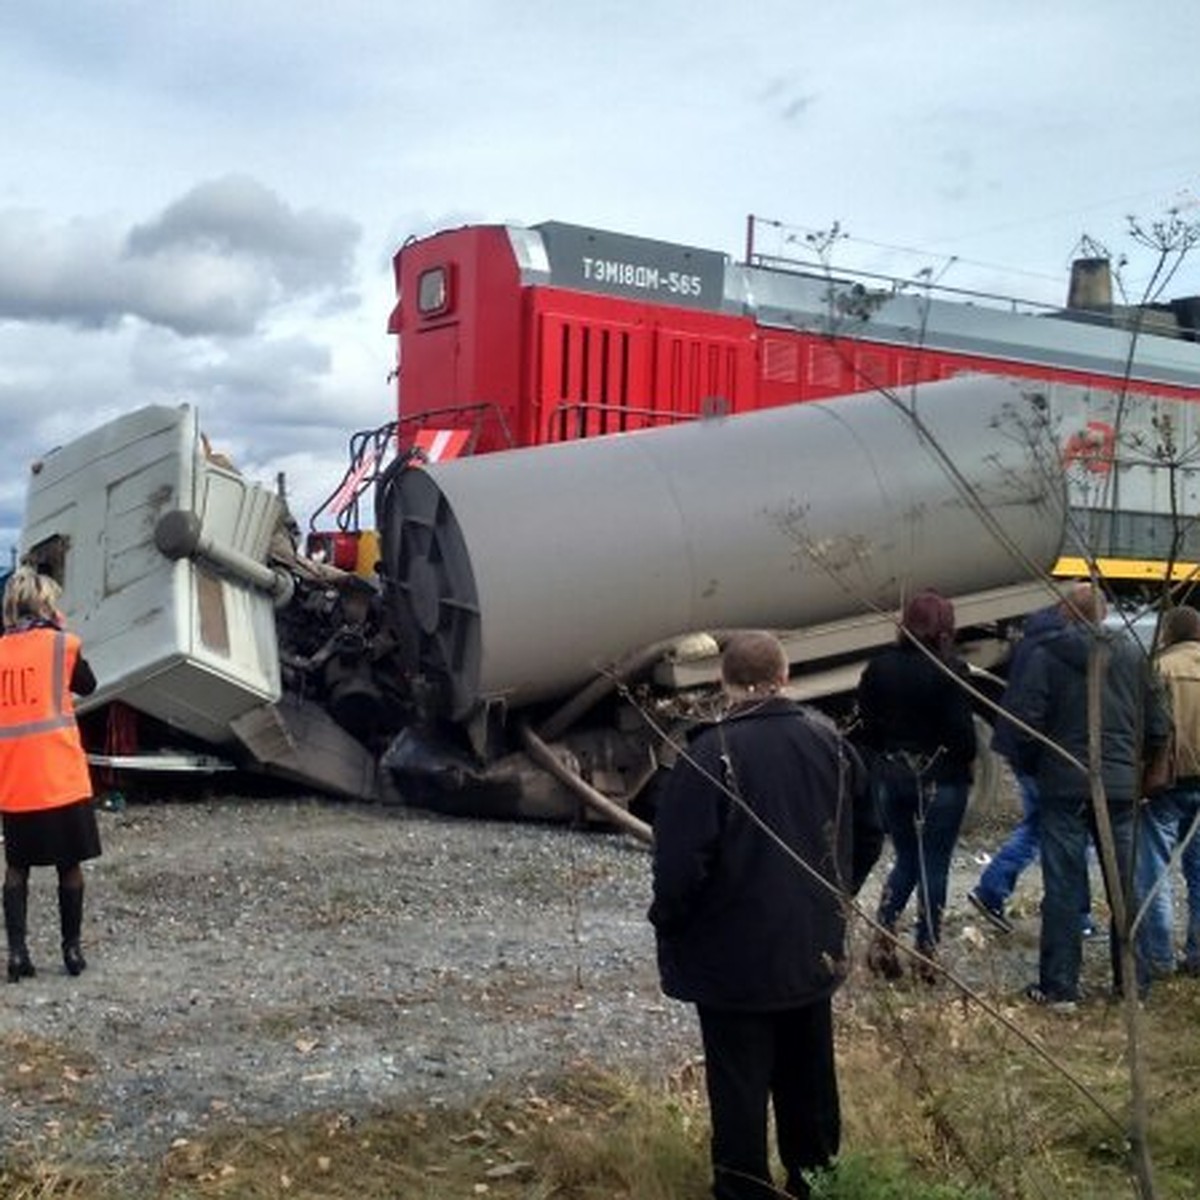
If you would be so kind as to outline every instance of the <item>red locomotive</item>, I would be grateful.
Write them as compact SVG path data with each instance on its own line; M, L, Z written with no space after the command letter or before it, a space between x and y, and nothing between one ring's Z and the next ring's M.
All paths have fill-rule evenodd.
M1168 478L1161 457L1148 447L1162 436L1161 401L1200 399L1196 298L1138 310L1113 306L1102 261L1077 262L1070 305L1057 309L875 277L834 275L818 266L754 254L752 218L746 263L735 263L722 253L554 222L533 226L465 226L406 243L393 259L398 297L388 328L398 338L398 420L379 431L355 435L348 478L314 522L333 514L341 533L328 548L341 565L354 565L360 520L358 500L384 459L396 453L443 457L633 431L717 412L736 413L855 392L896 388L978 371L1034 379L1048 388L1064 455L1073 465L1074 534L1058 573L1077 574L1090 547L1110 581L1149 580L1191 573L1200 559L1200 534L1179 530L1166 514L1194 509L1195 482L1186 462ZM1173 446L1194 442L1192 406L1170 405Z

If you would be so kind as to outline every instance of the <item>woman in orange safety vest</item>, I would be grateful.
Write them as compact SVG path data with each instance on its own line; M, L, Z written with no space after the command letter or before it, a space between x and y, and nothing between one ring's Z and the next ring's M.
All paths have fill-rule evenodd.
M56 608L61 590L54 580L25 565L11 575L3 596L3 634L0 638L0 812L2 816L6 867L3 901L8 947L7 974L11 983L36 974L26 944L26 917L29 873L31 866L56 865L63 961L68 973L75 977L87 966L80 947L84 883L81 862L101 855L88 768L74 714L72 693L87 695L95 689L95 675L80 654L80 638L66 631Z

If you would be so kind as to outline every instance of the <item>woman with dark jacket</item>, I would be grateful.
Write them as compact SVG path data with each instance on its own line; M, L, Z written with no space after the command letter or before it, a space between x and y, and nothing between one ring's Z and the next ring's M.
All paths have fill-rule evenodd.
M60 592L56 581L24 565L10 576L3 597L3 634L0 638L0 798L6 861L3 902L8 947L7 978L13 984L36 973L26 942L28 879L31 867L53 865L57 869L61 943L64 966L71 976L79 975L87 966L80 947L84 886L81 863L101 853L88 767L75 719L71 693L88 694L95 689L95 676L81 654L80 638L64 629L57 607Z
M867 959L872 970L892 980L903 974L893 934L913 892L917 892L916 948L924 960L935 960L945 904L950 863L967 804L976 745L971 696L962 685L967 669L953 649L955 621L952 603L929 589L912 597L904 608L898 640L869 663L859 684L858 701L862 742L873 762L873 788L883 822L892 841L895 859L881 895L877 918L888 934L877 933ZM925 982L934 982L938 974L931 961L914 961L914 973Z

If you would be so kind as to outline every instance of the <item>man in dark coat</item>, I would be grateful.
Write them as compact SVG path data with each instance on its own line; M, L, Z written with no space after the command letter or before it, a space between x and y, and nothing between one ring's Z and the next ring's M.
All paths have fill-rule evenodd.
M1020 875L1038 856L1039 848L1037 787L1035 778L1019 769L1017 732L1011 722L1002 716L997 719L991 747L1012 766L1022 806L1022 818L982 872L976 886L968 895L968 900L1002 933L1012 933L1013 925L1005 910ZM1011 706L1011 697L1017 693L1034 649L1044 640L1064 627L1065 619L1058 603L1031 613L1027 618L1009 663L1007 688L1000 705L1006 712ZM1081 905L1083 929L1091 928L1090 898L1086 893Z
M788 1195L809 1196L804 1172L828 1165L839 1149L840 1117L834 1058L831 999L845 974L845 898L854 893L879 854L882 835L871 811L867 775L855 752L828 722L778 694L787 681L787 657L775 636L751 632L732 638L722 657L722 677L733 708L723 721L700 730L673 770L655 818L654 897L649 916L656 929L661 980L666 994L697 1004L706 1061L706 1077L712 1124L713 1194L719 1200L762 1200L774 1196L768 1164L768 1100L773 1104L780 1158L787 1172Z
M1167 742L1171 729L1170 715L1145 653L1129 635L1103 626L1106 605L1102 594L1089 583L1077 584L1066 594L1062 603L1066 626L1037 645L1011 702L1011 715L1044 737L1042 741L1016 727L1016 751L1019 770L1034 775L1039 799L1043 889L1038 982L1025 991L1029 999L1068 1012L1078 1002L1082 947L1078 905L1087 883L1087 844L1090 833L1100 845L1087 768L1089 760L1089 675L1093 655L1101 672L1100 771L1116 852L1118 879L1104 878L1111 909L1118 888L1131 903L1134 814L1141 795L1142 766ZM1120 947L1115 923L1111 932L1113 985L1121 992Z

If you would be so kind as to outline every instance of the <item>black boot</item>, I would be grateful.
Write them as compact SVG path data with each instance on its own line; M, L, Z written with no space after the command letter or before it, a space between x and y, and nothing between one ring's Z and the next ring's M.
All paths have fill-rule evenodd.
M886 980L893 981L903 977L904 971L896 944L894 926L886 926L876 931L869 946L867 960L870 971Z
M83 909L83 887L65 887L60 885L58 892L63 959L66 970L71 976L78 976L87 966L80 947L80 938Z
M29 956L26 941L27 883L15 884L5 884L3 888L3 902L8 948L7 973L8 982L18 982L23 978L33 977L36 973Z

